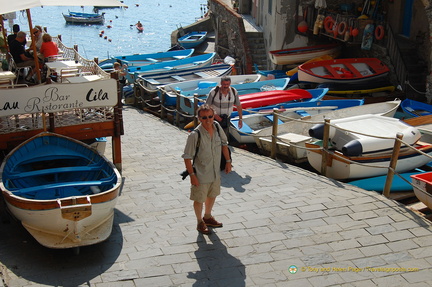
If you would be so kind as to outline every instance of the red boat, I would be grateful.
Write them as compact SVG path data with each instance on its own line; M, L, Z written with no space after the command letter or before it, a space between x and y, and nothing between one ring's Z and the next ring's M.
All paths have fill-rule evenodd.
M376 79L381 79L387 75L389 71L389 69L383 62L376 58L349 58L345 59L340 59L328 60L306 63L299 66L298 75L299 81L306 82L322 83L326 82L343 83L363 83L378 80Z
M277 90L261 92L239 95L239 98L243 109L247 109L267 106L276 105L282 103L294 101L300 101L310 99L312 98L312 94L308 91L301 89L293 89L291 90ZM236 110L236 107L233 108Z

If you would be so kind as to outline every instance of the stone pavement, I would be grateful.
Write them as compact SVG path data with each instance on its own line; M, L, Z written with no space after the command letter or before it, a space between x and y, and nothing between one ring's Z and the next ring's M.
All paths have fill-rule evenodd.
M52 250L41 246L16 222L0 212L0 272L4 286L93 286L98 287L125 286L371 286L432 286L432 232L431 223L399 204L373 192L368 192L262 156L238 149L233 150L234 172L223 176L221 196L216 201L213 215L225 225L208 236L198 234L189 194L189 180L182 181L178 173L185 169L181 156L187 133L156 117L126 105L124 109L125 134L122 138L124 187L117 203L113 233L107 241L96 245L81 248L78 256L71 250ZM106 152L110 159L110 148Z

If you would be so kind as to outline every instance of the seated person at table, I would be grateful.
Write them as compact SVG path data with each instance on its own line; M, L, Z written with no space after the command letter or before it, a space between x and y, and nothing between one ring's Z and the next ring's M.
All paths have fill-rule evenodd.
M15 41L17 34L20 30L20 26L18 24L14 24L12 30L13 28L13 34L9 34L7 37L7 41L9 46L10 46L14 39ZM26 41L23 44L25 47Z
M45 34L41 26L37 25L32 31L33 31L33 34L35 42L36 47L38 51L40 51L43 41L43 35Z
M22 31L21 31L17 33L16 39L12 41L10 47L9 46L10 52L17 66L18 67L22 67L31 66L32 68L31 70L25 79L25 80L29 82L33 80L32 78L35 72L36 72L35 67L35 62L31 55L26 52L24 47L23 44L26 40L26 33Z
M52 38L48 33L44 33L42 37L43 41L40 50L40 52L44 57L46 59L51 56L55 56L58 55L59 49L58 51L58 47L56 43L52 41Z

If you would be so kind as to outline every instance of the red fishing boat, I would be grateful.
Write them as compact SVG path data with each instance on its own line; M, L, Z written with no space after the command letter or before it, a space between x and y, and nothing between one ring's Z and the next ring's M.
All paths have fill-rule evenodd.
M342 83L362 83L374 81L378 79L381 79L387 75L389 71L389 69L383 62L376 58L348 58L346 59L338 59L321 61L306 63L299 66L298 77L299 81L319 83L329 82Z

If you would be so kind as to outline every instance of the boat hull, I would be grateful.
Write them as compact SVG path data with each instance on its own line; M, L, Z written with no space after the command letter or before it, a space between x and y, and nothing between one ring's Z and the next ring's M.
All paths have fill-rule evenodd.
M334 57L339 55L341 49L340 45L336 44L323 44L325 45L320 45L305 47L294 48L290 49L278 50L270 51L269 53L270 59L274 64L279 65L300 64L312 59L326 55L330 55Z
M94 196L90 196L90 203L77 198L75 204L59 207L58 201L23 201L6 191L2 190L7 206L10 211L22 224L31 235L42 245L49 248L60 249L84 246L95 244L106 240L110 235L112 230L114 214L114 210L121 185L119 185L108 193ZM70 212L74 212L74 219L63 215Z
M347 157L337 151L333 151L328 154L327 159L326 176L330 178L341 180L365 178L379 176L387 174L390 165L391 153L387 153L356 157ZM407 172L424 165L430 162L430 158L417 152L418 151L420 151L432 156L432 145L430 144L416 145L416 151L409 149L400 152L395 172L402 173ZM308 162L316 171L321 172L322 160L322 151L319 144L306 143L306 147L308 148L307 155Z

